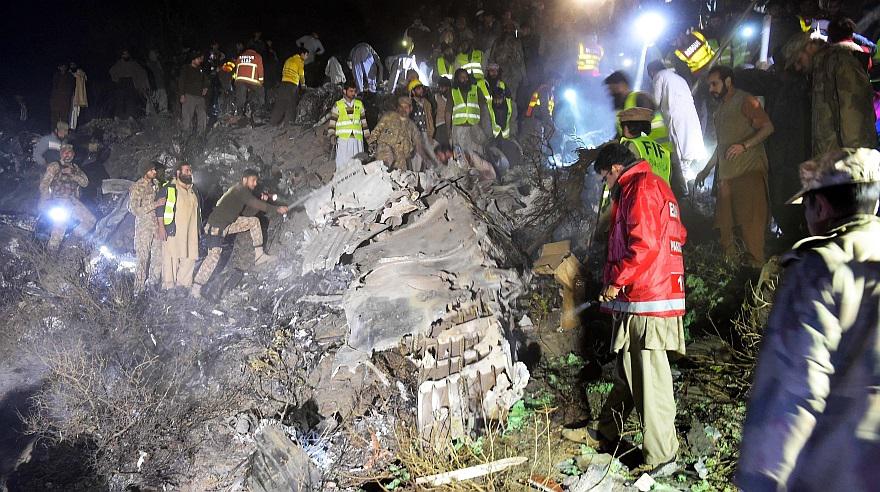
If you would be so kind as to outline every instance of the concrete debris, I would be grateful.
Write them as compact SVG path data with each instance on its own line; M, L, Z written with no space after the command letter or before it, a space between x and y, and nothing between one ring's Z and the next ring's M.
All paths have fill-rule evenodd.
M320 471L311 461L307 453L297 444L293 442L283 431L276 427L271 426L265 428L257 438L256 443L257 448L250 458L250 476L248 480L249 490L256 492L317 492L322 490L322 479Z
M590 465L580 476L574 476L566 478L563 482L563 484L569 492L614 492L631 491L632 487L627 485L623 477L613 470L624 467L616 458L611 465ZM611 466L611 470L607 469Z
M641 492L649 492L656 483L656 482L650 474L644 474L634 483L634 487L638 489Z

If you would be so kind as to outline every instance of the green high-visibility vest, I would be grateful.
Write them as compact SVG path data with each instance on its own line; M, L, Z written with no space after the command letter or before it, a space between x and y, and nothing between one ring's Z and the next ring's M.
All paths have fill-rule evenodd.
M672 151L672 143L669 138L669 133L662 116L659 111L655 111L654 115L651 122L651 132L648 136L671 153ZM628 94L625 101L623 109L620 111L637 107L637 99L638 93L634 91ZM617 130L619 135L623 135L622 129L619 118L619 110L617 116Z
M355 139L359 141L363 141L363 129L361 123L364 108L363 104L359 99L355 99L353 105L353 112L349 115L348 108L343 98L336 103L339 115L335 127L335 134L338 139Z
M669 151L648 136L643 135L635 138L621 138L620 143L626 145L631 142L636 148L640 157L649 163L654 173L662 178L669 184L671 164L671 155Z
M464 69L477 80L483 79L484 75L482 65L483 52L479 50L472 50L470 54L462 53L458 54L456 60L457 67Z
M511 98L507 97L506 100L507 110L507 114L504 128L497 124L496 116L493 103L488 104L488 111L491 120L493 135L495 137L501 136L505 139L510 139L510 124L513 106Z
M163 224L167 226L173 223L174 219L176 204L176 188L169 183L165 185L167 192L167 197L163 214Z
M477 82L478 87L483 94L486 101L490 101L492 96L490 92L488 87L488 83L485 78ZM506 90L506 85L504 81L498 80L498 85L501 89Z
M455 67L448 64L443 56L439 56L437 60L437 66L438 76L452 80L454 71L453 68Z
M467 96L466 101L462 95L460 89L456 88L452 89L453 108L452 111L452 122L453 126L470 125L477 125L480 121L480 107L478 101L478 90L476 84L472 84Z

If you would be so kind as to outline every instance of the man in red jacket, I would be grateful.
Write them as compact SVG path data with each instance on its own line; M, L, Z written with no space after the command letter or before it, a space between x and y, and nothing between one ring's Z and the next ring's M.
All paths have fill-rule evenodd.
M251 47L239 54L237 58L234 76L235 94L235 113L238 115L242 114L250 95L251 102L253 110L261 109L264 102L264 91L263 87L264 79L264 68L262 56Z
M611 192L611 221L604 272L604 289L599 298L604 311L612 313L614 319L612 351L616 353L615 384L603 408L595 431L584 432L583 439L596 447L612 449L630 412L636 409L643 425L643 443L644 465L637 471L665 475L676 469L675 461L679 445L674 424L676 412L671 371L666 351L685 353L683 318L685 311L684 269L682 247L686 239L686 231L680 220L679 206L668 184L653 172L648 162L635 156L625 145L610 143L601 149L593 165Z

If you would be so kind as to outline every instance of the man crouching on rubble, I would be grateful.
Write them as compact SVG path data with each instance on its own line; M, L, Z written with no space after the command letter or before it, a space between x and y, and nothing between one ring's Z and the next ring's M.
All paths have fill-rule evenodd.
M73 233L79 237L83 237L97 224L94 215L79 201L80 189L88 186L89 179L82 170L73 162L75 155L74 149L72 145L64 143L60 147L60 161L49 164L39 184L40 198L40 209L48 213L53 223L47 247L51 252L59 249L71 220L79 222Z
M635 472L667 475L676 469L675 462L679 446L675 426L676 407L667 351L685 353L683 321L685 310L684 275L682 248L686 238L686 231L680 220L678 204L669 185L652 171L651 165L645 160L637 157L624 145L612 142L601 149L593 166L611 192L611 219L604 275L605 288L599 298L603 311L612 313L614 320L612 350L617 354L614 386L601 412L597 429L578 429L565 431L564 436L606 451L613 450L630 412L635 409L641 418L644 438L643 444L644 464Z
M880 153L872 148L834 150L800 165L801 190L787 203L803 203L810 236L798 243L780 260L785 269L783 282L776 293L763 340L746 417L735 484L745 491L865 491L878 489L877 468L880 458L880 346L877 341L880 327L880 220L875 214L880 193Z
M255 197L253 191L258 183L258 172L252 169L246 169L243 174L240 183L232 187L222 196L209 216L206 228L208 255L201 265L195 277L191 291L191 295L196 298L201 298L201 289L209 280L220 258L223 241L226 235L246 232L250 233L255 251L255 264L259 266L275 261L275 257L264 253L261 223L257 217L244 217L240 214L248 207L264 212L274 212L278 214L286 214L289 208L285 206L273 206Z

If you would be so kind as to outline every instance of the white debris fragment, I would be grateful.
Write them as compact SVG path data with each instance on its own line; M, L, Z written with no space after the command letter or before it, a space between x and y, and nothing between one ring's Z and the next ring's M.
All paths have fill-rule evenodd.
M407 395L407 391L405 386L400 380L396 381L396 385L400 393L401 398L404 402L408 402L409 400L409 396Z
M657 483L649 474L645 473L633 484L638 490L642 492L646 492L650 491L652 487Z
M205 319L203 315L202 315L196 311L191 311L190 314L201 320L203 320Z
M534 325L532 321L528 316L529 315L523 315L523 317L519 320L518 325L522 328L533 327Z
M215 309L210 312L216 316L224 316L225 314L225 313L219 310Z
M705 457L701 457L694 465L694 467L700 479L706 479L709 474L709 470L705 463Z

